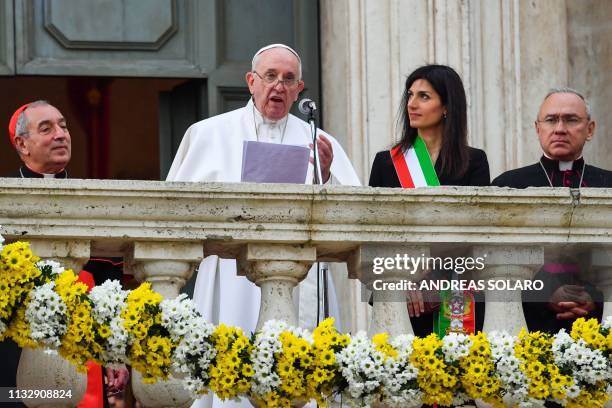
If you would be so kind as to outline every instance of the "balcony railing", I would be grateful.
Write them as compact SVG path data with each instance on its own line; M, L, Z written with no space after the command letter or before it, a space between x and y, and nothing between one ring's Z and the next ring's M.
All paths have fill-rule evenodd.
M375 275L372 270L373 259L401 254L417 257L448 253L486 257L486 267L472 277L482 279L498 278L513 281L531 278L550 252L576 252L588 266L589 278L604 294L604 316L612 314L612 189L581 189L579 193L562 188L538 188L522 190L490 188L450 187L409 190L332 186L276 185L78 180L0 179L0 224L6 240L28 240L39 256L57 259L77 271L91 256L123 256L138 279L152 282L153 289L168 297L176 296L202 257L213 254L239 260L239 272L263 287L259 326L269 318L283 319L293 324L297 322L292 301L292 288L304 278L310 265L316 260L347 262L350 278L359 280L371 289L374 279L393 283L400 280L417 281L421 274L398 269ZM486 309L484 330L505 330L516 332L525 325L520 291L507 294L501 302L495 291L485 290ZM412 331L404 302L379 301L375 295L369 332L386 331L393 335ZM178 389L147 390L160 404L189 405ZM28 378L21 378L21 384L28 384Z

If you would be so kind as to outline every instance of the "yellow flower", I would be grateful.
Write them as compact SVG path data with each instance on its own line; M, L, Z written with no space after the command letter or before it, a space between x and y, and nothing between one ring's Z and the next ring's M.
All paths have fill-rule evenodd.
M334 364L336 360L335 357L334 353L330 350L325 350L323 351L317 355L317 360L321 365L325 366L329 366Z
M242 368L242 375L246 377L251 377L254 375L254 371L251 365L249 364L244 364Z
M380 333L373 336L372 341L375 347L375 349L385 355L386 358L390 358L395 359L398 355L397 351L388 343L388 339L389 335L386 333Z
M230 327L223 325L219 325L213 333L212 337L214 346L218 353L214 363L209 368L208 373L210 380L209 386L211 390L215 392L220 399L230 399L241 393L247 392L250 388L249 378L254 374L252 367L248 361L242 361L240 356L243 351L249 351L252 346L240 328Z
M596 349L604 350L607 346L607 341L605 336L600 332L601 328L596 319L585 320L584 318L579 318L573 323L570 335L575 340L583 339L587 344Z

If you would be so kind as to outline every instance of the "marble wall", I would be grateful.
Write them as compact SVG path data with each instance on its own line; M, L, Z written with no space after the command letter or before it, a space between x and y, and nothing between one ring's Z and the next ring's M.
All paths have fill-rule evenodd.
M612 169L612 139L609 135L612 131L612 117L607 111L612 102L612 93L610 89L612 78L612 2L605 0L566 0L567 5L568 49L568 67L569 85L583 91L590 103L593 116L597 125L594 140L586 147L585 156L588 161L606 169Z

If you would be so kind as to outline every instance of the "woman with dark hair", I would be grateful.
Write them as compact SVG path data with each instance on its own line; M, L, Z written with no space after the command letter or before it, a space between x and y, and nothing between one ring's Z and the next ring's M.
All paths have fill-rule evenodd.
M377 153L372 167L369 185L376 187L402 187L393 163L391 153L406 154L414 145L419 135L424 144L433 164L440 185L488 186L490 181L488 161L485 152L468 146L467 139L467 106L464 88L460 77L452 68L442 65L427 65L419 68L409 75L405 83L405 87L399 113L399 122L402 127L401 139L392 149Z
M377 152L372 166L369 185L373 187L396 187L409 188L445 185L472 186L488 186L490 181L489 167L485 151L467 146L467 106L464 88L460 77L452 68L442 65L426 65L415 70L407 78L400 108L398 124L402 126L401 140L389 150ZM472 321L448 318L448 302L458 303L454 293L441 293L442 301L441 311L437 311L437 302L423 302L421 292L414 291L409 294L408 308L415 335L425 336L435 331L441 335L448 331L473 331L475 327L482 328L483 313L477 313L474 321L474 305L473 298L471 305ZM434 317L430 314L434 310Z

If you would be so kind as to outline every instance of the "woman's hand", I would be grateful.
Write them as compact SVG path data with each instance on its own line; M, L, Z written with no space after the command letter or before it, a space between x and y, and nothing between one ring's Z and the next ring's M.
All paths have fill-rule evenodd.
M407 304L408 312L410 317L420 317L420 315L429 314L438 309L440 305L439 296L436 291L430 291L412 290L407 292Z

